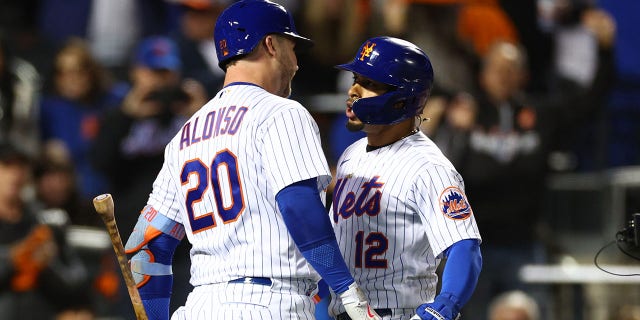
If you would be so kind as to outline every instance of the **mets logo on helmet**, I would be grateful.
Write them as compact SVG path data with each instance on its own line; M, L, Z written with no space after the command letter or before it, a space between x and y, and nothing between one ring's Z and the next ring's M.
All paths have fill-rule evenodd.
M465 195L460 188L454 186L450 186L443 191L440 196L439 201L441 205L441 209L444 215L450 219L459 220L463 220L468 218L472 214L472 210L467 200Z
M370 57L371 54L376 44L369 41L367 41L362 47L362 49L360 53L360 57L359 60L363 62L365 57Z

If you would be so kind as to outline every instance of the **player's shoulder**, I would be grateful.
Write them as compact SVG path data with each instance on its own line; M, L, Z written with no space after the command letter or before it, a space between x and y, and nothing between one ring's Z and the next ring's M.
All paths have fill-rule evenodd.
M289 98L281 97L276 95L270 94L269 98L270 104L274 111L294 110L306 113L309 111L299 102L295 100Z
M441 193L447 188L452 187L464 190L464 181L461 175L452 163L432 140L422 133L417 137L411 140L411 145L409 149L416 153L412 157L413 161L406 161L405 170L412 173L412 180L416 186L435 183L436 189L433 191Z
M409 140L407 138L408 146L403 149L410 153L414 153L415 158L418 165L425 167L439 168L457 173L456 169L449 159L445 156L439 147L427 136L423 133L414 134Z
M345 148L342 153L342 157L351 155L360 151L363 153L366 151L367 141L367 137L363 137L355 141Z
M289 125L294 123L298 124L303 123L315 123L311 114L300 102L290 99L271 94L263 101L263 102L256 106L255 110L258 115L257 118L264 125L271 126L273 125L278 126Z
M297 101L270 93L261 87L251 83L243 83L239 82L228 85L221 89L209 103L211 109L219 108L219 106L241 105L247 107L249 111L256 123L272 125L274 119L280 119L279 115L288 111L291 113L297 114L301 117L311 118L311 114L302 104Z
M270 108L305 108L297 101L270 93L261 87L250 83L236 83L226 87L221 90L221 94L226 94L245 97L246 104L254 104L260 107L267 106Z

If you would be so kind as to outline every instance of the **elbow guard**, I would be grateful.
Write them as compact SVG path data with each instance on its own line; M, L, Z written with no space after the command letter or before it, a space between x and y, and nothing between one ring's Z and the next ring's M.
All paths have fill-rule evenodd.
M146 206L141 213L135 226L125 246L125 253L134 255L130 261L130 265L133 276L138 288L142 287L150 280L151 276L168 276L172 274L172 270L171 265L174 252L179 243L184 237L185 233L182 225L160 214L152 206Z

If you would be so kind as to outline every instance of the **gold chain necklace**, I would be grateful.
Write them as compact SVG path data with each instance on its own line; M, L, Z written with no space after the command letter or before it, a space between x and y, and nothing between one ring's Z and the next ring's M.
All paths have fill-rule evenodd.
M398 141L403 140L403 139L415 134L416 133L420 130L417 128L414 129L406 135L397 140Z

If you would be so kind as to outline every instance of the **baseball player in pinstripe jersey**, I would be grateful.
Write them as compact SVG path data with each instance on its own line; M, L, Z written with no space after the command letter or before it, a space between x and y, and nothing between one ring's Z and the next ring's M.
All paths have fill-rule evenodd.
M337 67L354 73L354 82L348 92L346 115L349 119L347 126L350 130L363 130L367 136L349 146L339 158L331 212L331 217L342 254L372 306L383 319L456 319L474 290L481 267L480 236L470 204L465 194L463 179L434 143L416 128L433 82L432 66L426 54L410 42L390 37L374 37L363 43L352 62ZM330 304L330 314L335 315L337 320L350 319L338 297ZM439 279L436 270L441 260L446 258L440 294L435 294Z
M281 6L272 2L256 0L234 2L217 19L214 36L220 67L226 71L224 86L214 97L190 118L166 147L164 164L154 183L152 193L126 245L127 252L133 254L131 265L146 309L153 319L167 319L171 285L171 260L175 247L185 234L191 244L191 283L194 287L185 304L174 313L171 319L313 319L315 306L312 298L321 276L341 300L349 315L355 319L381 319L369 306L342 257L321 197L322 192L332 179L321 147L318 127L307 110L297 102L287 99L291 92L291 81L298 68L295 51L308 48L312 42L297 33L290 14Z

